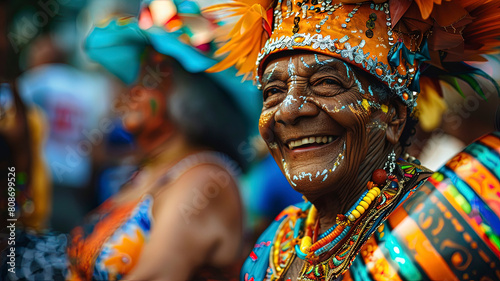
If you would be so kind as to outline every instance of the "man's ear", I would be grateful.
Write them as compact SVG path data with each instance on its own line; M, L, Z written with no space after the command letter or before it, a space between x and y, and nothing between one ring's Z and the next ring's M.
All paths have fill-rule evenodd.
M386 137L388 141L394 145L398 143L404 129L406 123L407 117L407 106L400 102L401 101L397 101L391 104L391 108L389 112L390 118L386 132Z

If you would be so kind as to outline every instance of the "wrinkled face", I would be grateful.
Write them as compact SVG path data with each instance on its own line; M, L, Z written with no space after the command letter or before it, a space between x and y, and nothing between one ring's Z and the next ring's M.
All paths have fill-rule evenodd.
M363 72L353 70L349 65L340 60L324 55L309 53L301 53L274 59L267 64L262 77L262 84L264 103L259 125L259 129L273 156L294 189L304 194L310 199L335 191L336 188L351 184L355 179L361 165L372 160L367 158L370 149L385 144L385 132L392 108L380 103L368 75ZM381 151L374 154L372 150L369 158L386 157Z

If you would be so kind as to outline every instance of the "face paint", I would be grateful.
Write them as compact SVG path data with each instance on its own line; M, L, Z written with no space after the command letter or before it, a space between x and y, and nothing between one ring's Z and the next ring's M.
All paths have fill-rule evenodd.
M293 77L297 74L295 74L295 66L292 61L292 58L290 58L288 65L288 72L289 76L292 78L293 81Z
M291 105L293 101L297 101L297 99L295 99L292 95L288 94L286 98L283 100L283 104L286 108L287 107Z
M305 62L303 57L301 57L301 61L305 67L310 68L310 66L306 63Z
M278 64L279 63L275 63L275 64L272 70L269 74L267 78L268 81L274 73L275 70Z
M277 143L275 142L270 143L268 146L270 149L277 149L278 147Z
M288 64L288 73L291 80L291 85L289 89L288 90L288 94L287 99L284 100L285 104L283 105L287 106L291 105L292 100L293 101L296 101L296 99L291 96L291 92L294 88L297 82L296 80L297 78L295 70L295 66L293 62L291 57L290 60Z
M259 127L265 127L270 120L273 116L277 110L276 108L275 110L269 111L261 114L259 121Z
M374 94L371 88L371 85L369 85L368 88L368 90L371 96L374 96Z
M299 106L299 110L303 108L301 107L303 107L306 102L307 104L307 100L305 99L308 99L304 96L299 96L299 99L300 97L303 101L301 105Z
M329 63L334 61L334 59L330 59L322 61L320 61L317 55L318 54L314 54L316 63L319 65L325 65Z
M343 61L344 66L345 64L347 77L349 80L350 76L350 67L344 62Z
M344 140L342 152L339 153L333 166L330 171L330 172L334 172L339 165L340 165L342 160L344 159L346 150L346 143Z
M151 99L150 100L150 108L151 106L153 116L156 116L158 105L156 101L157 100Z
M299 176L295 175L293 176L293 180L297 180L295 181L301 180L305 178L309 178L309 181L312 181L312 174L310 173L303 172L298 175Z
M357 78L355 74L353 72L354 79L356 84L357 84L359 92L363 95L365 94L365 90L363 88L361 83Z
M271 72L273 81L264 82L264 94L265 98L263 111L259 124L259 130L269 146L271 153L280 165L287 179L294 188L312 199L335 190L340 190L341 186L352 184L358 174L356 169L364 162L372 138L368 135L367 124L377 119L372 119L372 107L378 107L375 96L368 94L370 82L368 74L356 73L344 61L319 54L299 54L278 58L270 62L264 72L266 79ZM312 137L326 137L327 141L320 140L305 142L304 139ZM296 110L282 110L291 105ZM265 138L271 133L273 138ZM303 104L292 104L298 102Z
M324 169L321 173L317 170L315 177L316 178L319 176L323 176L322 182L323 182L328 178L328 174L333 172L341 165L341 161L345 158L346 144L344 140L342 151L338 154L334 163L333 164L332 168L328 169ZM295 175L291 178L295 181L299 181L305 178L308 178L310 182L311 181L313 176L311 173L302 172L297 175ZM289 173L287 169L288 175L289 177Z
M324 111L330 113L328 114L332 114L340 112L341 110L345 110L347 107L344 105L343 105L339 107L338 106L336 103L333 108L330 108L329 105L325 104L320 104L321 107ZM338 103L341 104L341 102Z
M288 169L287 164L283 158L282 160L282 164L284 172L285 170L285 175L290 183L291 185L296 186L296 183L293 182L290 176L289 170Z

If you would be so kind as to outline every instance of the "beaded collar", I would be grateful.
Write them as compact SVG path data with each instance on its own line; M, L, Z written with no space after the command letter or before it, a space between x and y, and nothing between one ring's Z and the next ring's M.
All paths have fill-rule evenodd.
M407 163L400 159L397 163L394 176L375 184L371 181L367 185L368 189L345 215L341 215L337 217L338 224L321 235L317 233L319 228L316 218L316 209L312 204L308 203L282 221L274 238L270 254L270 275L268 280L278 280L285 273L296 257L306 260L305 261L297 280L317 281L322 280L333 280L346 272L362 246L375 230L380 226L396 207L412 195L416 188L421 185L432 172L418 163Z

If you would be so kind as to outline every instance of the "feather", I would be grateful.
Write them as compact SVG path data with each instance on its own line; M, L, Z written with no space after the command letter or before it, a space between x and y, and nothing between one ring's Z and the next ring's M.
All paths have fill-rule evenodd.
M392 20L392 26L396 26L399 21L406 12L412 3L412 1L410 0L390 0L390 6L389 4L390 9L390 13Z
M442 75L441 80L447 83L464 98L465 98L465 95L460 86L458 82L456 77L450 76L443 76Z
M479 82L475 79L473 75L469 74L461 74L456 76L458 77L458 78L464 81L478 94L484 99L486 100L486 98L481 86L480 86Z
M460 79L464 81L475 91L482 97L485 98L485 95L480 82L475 79L475 75L483 78L490 82L495 88L500 95L500 88L498 84L492 77L482 70L478 68L472 66L464 62L444 62L442 65L443 69L435 67L429 67L422 72L422 76L438 77L449 84L460 94L465 97L464 93L456 80L456 78Z
M419 123L421 127L424 131L429 132L436 128L440 125L441 121L441 117L447 108L446 104L442 96L442 92L440 84L438 79L432 79L428 77L422 77L420 80L421 93L419 95L418 100L417 107L419 114Z
M230 3L213 5L204 9L205 13L216 13L223 16L223 18L239 17L238 21L234 24L230 32L226 33L226 35L218 38L218 42L225 42L215 54L219 56L226 55L224 59L206 71L209 72L215 72L224 70L234 65L238 70L237 75L243 75L247 78L250 77L255 78L256 74L255 65L258 55L260 51L271 34L272 17L271 0L259 0L255 1L249 0L236 0Z

